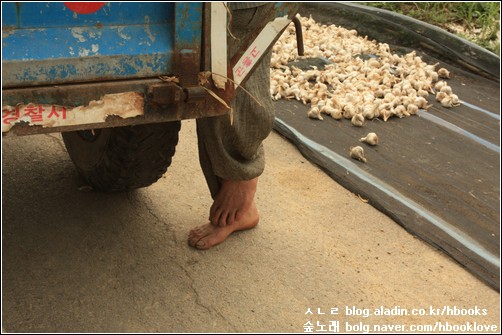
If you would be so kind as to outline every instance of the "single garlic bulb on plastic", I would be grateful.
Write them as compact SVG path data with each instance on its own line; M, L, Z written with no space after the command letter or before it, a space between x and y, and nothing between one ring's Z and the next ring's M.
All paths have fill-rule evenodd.
M441 100L441 105L444 107L449 108L453 107L453 103L451 98L448 96L446 97L445 98Z
M351 122L354 126L361 127L364 125L365 119L363 115L361 114L356 114L352 117Z
M419 108L414 104L409 104L407 107L407 111L410 115L414 115L418 112Z
M450 86L445 85L441 87L440 92L442 92L448 95L451 95L452 94L452 90Z
M329 105L325 105L320 108L320 113L323 114L330 115L330 116L335 113L336 113L336 109L335 109Z
M441 78L445 78L446 79L450 78L450 73L447 69L443 68L440 68L437 72L439 77Z
M437 93L436 96L436 100L440 102L445 98L449 95L448 94L444 92L441 92L441 91Z
M447 86L447 83L446 82L441 80L441 81L436 82L435 86L434 84L434 88L436 91L440 91L443 87Z
M373 146L377 145L379 141L378 137L376 133L370 132L372 133L369 133L364 137L360 139L360 142L363 142Z
M446 96L444 99L441 100L441 105L444 107L450 108L453 107L460 105L460 103L458 99L458 96L454 94Z
M461 103L457 95L455 94L451 94L450 96L453 106L457 106L461 104Z
M355 159L365 163L367 162L367 160L364 155L364 150L361 146L357 146L355 147L351 147L350 150L349 154L352 159Z
M330 114L333 119L339 120L343 118L342 111L341 111L338 109L334 109L334 111Z
M385 109L381 111L380 115L382 119L386 122L387 122L390 117L394 116L394 114L393 110Z
M323 120L323 118L320 114L320 111L318 107L313 107L309 110L308 115L309 118Z
M426 99L422 97L418 97L417 99L416 97L415 105L420 109L426 109L426 110L432 106L433 105L427 105L427 101Z

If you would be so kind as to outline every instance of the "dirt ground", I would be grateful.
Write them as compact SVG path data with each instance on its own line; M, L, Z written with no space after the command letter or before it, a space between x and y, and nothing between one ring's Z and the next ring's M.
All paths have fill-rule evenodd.
M167 174L157 183L147 188L126 194L101 194L85 191L57 134L2 139L2 328L8 332L219 332L233 333L256 332L375 332L375 325L384 326L383 332L421 332L427 324L434 327L422 332L500 332L500 294L487 286L447 256L411 235L390 219L339 185L300 155L295 147L274 132L266 141L267 168L259 183L257 201L262 217L260 225L254 230L236 234L223 244L205 252L190 249L186 240L189 229L206 221L211 200L197 161L195 121L184 121L177 153Z

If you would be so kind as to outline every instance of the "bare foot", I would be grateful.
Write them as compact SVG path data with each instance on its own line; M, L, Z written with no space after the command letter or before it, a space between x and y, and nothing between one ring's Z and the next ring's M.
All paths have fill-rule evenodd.
M216 226L221 226L232 225L243 218L244 214L249 210L254 200L254 196L257 188L258 178L247 181L233 181L223 180L222 183L221 188L214 201L212 206L211 206L209 219L212 224Z
M255 204L252 200L251 207L242 216L240 220L235 221L232 225L220 226L216 226L210 223L198 227L190 231L188 241L189 245L195 248L203 250L208 249L226 240L230 234L236 231L246 230L254 228L259 223L259 213Z

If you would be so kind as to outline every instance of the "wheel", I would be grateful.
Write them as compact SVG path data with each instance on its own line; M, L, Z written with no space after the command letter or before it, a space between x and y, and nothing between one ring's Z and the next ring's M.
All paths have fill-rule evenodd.
M104 192L121 192L148 186L156 182L167 170L175 153L175 148L178 142L178 135L182 122L176 121L166 123L142 125L69 132L61 133L68 152L80 175L94 190Z

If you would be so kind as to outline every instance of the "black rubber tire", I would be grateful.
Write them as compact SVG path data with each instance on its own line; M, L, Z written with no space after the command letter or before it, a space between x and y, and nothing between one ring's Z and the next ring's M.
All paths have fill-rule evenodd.
M165 123L129 126L125 127L109 128L87 131L63 132L62 136L69 155L76 167L78 172L87 184L97 191L106 192L122 192L148 186L154 183L165 174L172 161L178 141L178 135L182 122L176 121Z

